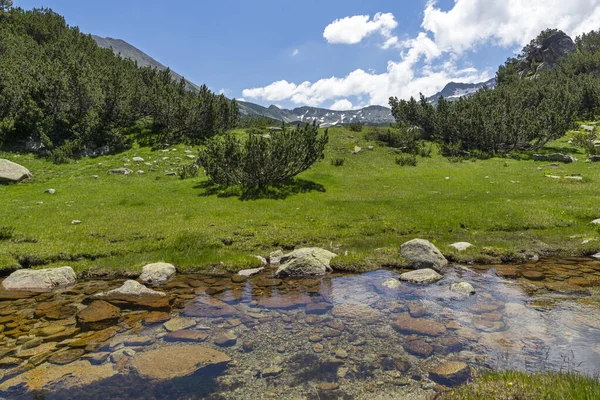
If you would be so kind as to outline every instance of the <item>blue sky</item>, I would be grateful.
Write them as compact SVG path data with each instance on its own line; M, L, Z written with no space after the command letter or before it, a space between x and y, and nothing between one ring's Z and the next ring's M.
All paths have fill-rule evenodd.
M499 64L546 27L559 27L571 35L600 27L600 0L537 0L443 0L438 1L358 0L309 0L299 1L269 0L172 1L113 0L93 1L71 0L14 0L15 5L25 8L48 7L65 16L69 24L79 26L83 32L125 40L197 84L205 83L215 91L224 90L227 95L266 105L275 104L286 107L305 105L340 108L354 108L371 104L386 104L389 96L409 97L422 91L430 96L451 80L473 82L492 77Z

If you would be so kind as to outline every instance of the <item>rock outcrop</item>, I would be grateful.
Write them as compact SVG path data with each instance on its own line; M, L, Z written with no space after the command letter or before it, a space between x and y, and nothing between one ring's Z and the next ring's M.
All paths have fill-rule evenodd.
M440 272L449 263L439 250L429 241L421 239L414 239L401 245L401 252L402 256L411 262L413 268L418 269L428 268Z
M281 259L282 264L278 269L276 273L276 277L292 277L315 276L325 275L326 273L331 271L330 261L338 255L320 248L302 248L285 255Z
M7 277L2 283L2 287L7 290L26 291L45 291L72 284L77 280L74 270L70 267L61 267L59 268L52 268L36 270L25 269L17 270Z
M531 75L535 78L538 73L546 69L555 68L559 60L567 57L572 53L576 51L576 46L572 39L562 31L558 31L548 37L538 46L530 50L525 59L521 61L518 67L521 80Z
M8 160L4 159L0 159L0 182L4 182L15 183L32 177L31 172L26 168L18 164Z
M574 156L567 154L557 153L552 154L533 154L533 161L557 162L568 163L573 163L579 161Z

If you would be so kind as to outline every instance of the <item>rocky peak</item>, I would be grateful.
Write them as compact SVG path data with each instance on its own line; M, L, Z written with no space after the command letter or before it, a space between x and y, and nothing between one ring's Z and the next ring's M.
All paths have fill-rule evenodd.
M522 80L533 72L534 78L542 70L556 67L559 60L567 57L572 53L576 51L576 47L574 42L568 35L561 31L554 33L542 41L541 45L536 46L521 62L519 65L520 76Z

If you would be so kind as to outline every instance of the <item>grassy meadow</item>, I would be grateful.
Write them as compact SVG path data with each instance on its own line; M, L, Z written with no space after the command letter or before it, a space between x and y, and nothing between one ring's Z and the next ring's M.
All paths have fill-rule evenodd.
M451 162L434 150L431 158L419 158L417 167L396 165L396 150L365 139L366 128L360 133L341 128L329 129L330 140L323 160L298 177L294 184L260 193L211 187L202 172L195 178L182 180L165 174L191 162L197 150L181 145L157 152L145 147L137 147L118 155L81 159L68 164L58 165L32 155L0 153L0 157L25 165L35 176L33 180L21 184L0 186L0 269L69 265L79 271L122 273L139 271L145 263L159 261L172 262L182 271L233 271L258 265L255 255L267 256L272 250L308 246L329 248L341 255L332 262L338 269L357 271L404 264L398 248L402 243L416 237L429 239L454 261L488 263L521 261L534 254L588 255L600 251L597 228L590 221L600 217L600 164L587 163L585 154L567 143L569 136L547 146L543 152L568 151L581 159L577 163L552 167L548 163L504 158L457 162ZM447 245L466 240L475 246L460 254ZM135 172L129 176L108 174L108 170L126 166ZM331 159L345 159L343 166L333 166ZM580 174L584 180L564 179L570 174ZM358 154L351 154L356 145L363 148ZM135 156L144 158L144 162L132 162ZM51 188L57 191L52 195L44 192Z

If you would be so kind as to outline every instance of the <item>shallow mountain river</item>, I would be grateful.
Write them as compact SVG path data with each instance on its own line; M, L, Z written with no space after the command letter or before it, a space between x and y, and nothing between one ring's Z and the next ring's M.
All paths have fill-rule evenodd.
M267 271L249 279L195 275L178 275L168 284L151 288L168 294L161 301L94 301L93 294L120 287L125 280L82 280L73 286L50 293L0 292L0 399L268 399L428 399L489 369L569 370L591 375L600 372L600 262L583 259L544 259L529 265L484 267L449 266L442 281L432 285L418 286L397 282L400 271L382 270L359 275L333 274L323 278L278 280ZM449 291L450 283L471 282L477 293L470 296Z

